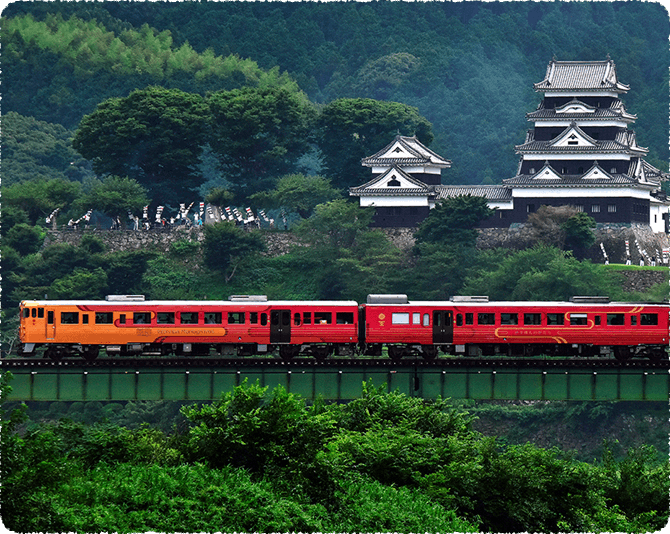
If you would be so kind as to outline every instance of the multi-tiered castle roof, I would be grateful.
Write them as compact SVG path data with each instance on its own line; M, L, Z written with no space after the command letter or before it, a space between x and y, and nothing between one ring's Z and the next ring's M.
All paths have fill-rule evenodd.
M608 57L605 61L560 61L553 59L548 65L545 78L533 87L544 96L538 108L525 116L533 125L522 144L514 147L520 158L516 175L497 186L448 186L439 184L441 169L450 167L450 163L424 146L414 137L398 136L380 152L362 160L362 164L372 168L373 178L367 183L349 190L351 195L360 197L361 205L375 206L378 226L417 225L439 199L468 194L485 197L497 213L485 225L504 226L525 221L528 215L543 206L571 205L587 213L600 223L633 223L650 224L655 231L662 231L667 220L669 204L660 190L661 183L670 177L644 160L649 150L638 145L635 132L630 127L637 117L627 111L619 97L630 89L618 80L615 62Z

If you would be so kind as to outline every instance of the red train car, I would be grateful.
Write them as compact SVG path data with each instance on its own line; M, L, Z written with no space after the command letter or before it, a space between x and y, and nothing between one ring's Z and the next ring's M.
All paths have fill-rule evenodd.
M47 357L57 359L67 356L80 355L87 359L95 359L103 348L108 354L203 355L214 349L218 354L245 355L272 352L277 346L282 357L289 358L302 352L322 358L335 351L339 354L353 353L358 333L358 304L352 301L269 301L263 296L235 296L226 301L145 301L143 296L110 296L104 301L22 301L20 305L20 332L21 351L25 355L34 354L37 347L43 346Z
M616 303L600 297L576 297L570 302L489 302L487 297L454 297L451 301L437 302L408 302L406 295L370 295L365 306L364 331L361 335L368 353L379 353L381 345L387 345L390 357L395 359L412 354L420 354L427 358L435 357L439 349L448 354L528 356L537 354L594 356L611 354L621 360L634 356L662 358L668 345L669 305L665 304Z

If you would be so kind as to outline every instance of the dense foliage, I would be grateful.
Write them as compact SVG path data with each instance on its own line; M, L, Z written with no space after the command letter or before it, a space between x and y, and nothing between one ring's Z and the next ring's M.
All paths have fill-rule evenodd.
M133 90L153 84L204 95L209 91L228 90L245 86L301 88L313 102L328 103L341 98L370 98L412 105L433 124L435 152L455 161L445 178L453 183L497 182L512 175L517 164L513 146L522 142L527 125L524 114L534 110L541 96L533 92L532 84L542 80L547 63L554 55L561 60L615 59L620 80L632 88L623 98L629 110L639 116L635 124L639 145L650 147L650 161L664 169L668 158L666 138L669 20L662 4L623 2L589 3L551 2L471 3L337 3L273 4L239 2L190 4L77 3L15 2L6 7L2 26L4 109L74 129L82 116L108 97L125 97Z
M554 449L546 450L530 445L507 445L472 430L472 417L445 401L428 402L364 383L361 396L346 404L311 403L279 386L272 390L244 382L211 404L182 407L182 424L168 432L147 426L132 429L107 423L81 424L68 419L26 426L26 409L5 413L2 424L3 524L15 532L50 531L198 531L312 532L383 531L507 532L512 531L614 531L641 532L657 530L667 522L668 461L658 462L651 447L632 449L620 460L606 450L603 460L590 465ZM3 400L9 392L4 375Z

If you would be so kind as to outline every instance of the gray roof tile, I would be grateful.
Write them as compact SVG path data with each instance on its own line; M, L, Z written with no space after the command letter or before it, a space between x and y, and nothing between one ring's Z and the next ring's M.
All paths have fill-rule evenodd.
M562 92L577 91L614 91L620 93L626 93L630 87L617 81L615 63L610 59L603 61L561 61L553 60L549 63L544 80L533 85L537 91L557 91Z

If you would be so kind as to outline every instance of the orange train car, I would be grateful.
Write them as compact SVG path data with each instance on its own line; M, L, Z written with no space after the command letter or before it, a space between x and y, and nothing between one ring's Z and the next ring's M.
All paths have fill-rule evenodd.
M357 341L358 305L352 301L269 301L263 296L233 296L227 301L146 301L143 296L108 296L106 301L22 301L20 305L20 337L22 355L32 355L40 345L45 347L45 356L55 359L79 355L87 359L95 359L102 348L109 354L134 355L209 354L211 349L222 355L243 355L268 353L278 347L282 357L289 358L301 352L323 358L334 352L341 354L352 353Z

